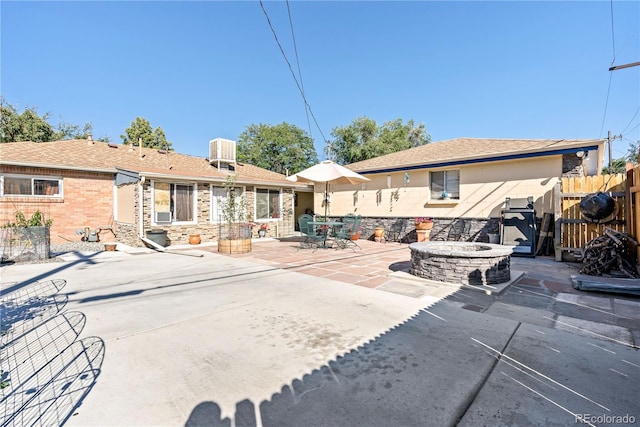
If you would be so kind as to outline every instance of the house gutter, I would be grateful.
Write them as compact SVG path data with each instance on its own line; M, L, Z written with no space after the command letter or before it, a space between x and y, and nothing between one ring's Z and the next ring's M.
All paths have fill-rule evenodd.
M140 175L150 179L168 179L198 182L213 182L223 184L226 182L226 177L220 177L184 175L140 172ZM290 181L285 181L281 182L277 181L248 180L244 180L240 178L236 181L236 185L255 185L280 187L303 188L307 188L309 184L295 184Z
M483 163L499 161L540 157L556 155L576 153L580 151L589 151L598 149L597 145L590 146L578 147L567 149L561 149L543 152L521 153L509 155L495 156L483 158L472 158L464 160L456 160L433 163L428 163L408 166L404 166L369 170L353 170L359 173L364 174L385 173L407 171L421 169L445 167L461 165Z
M116 173L116 169L112 168L108 169L104 168L90 168L75 166L69 166L56 164L36 163L23 162L13 161L0 161L0 165L13 166L27 167L42 168L52 169L69 170L90 172L111 173Z

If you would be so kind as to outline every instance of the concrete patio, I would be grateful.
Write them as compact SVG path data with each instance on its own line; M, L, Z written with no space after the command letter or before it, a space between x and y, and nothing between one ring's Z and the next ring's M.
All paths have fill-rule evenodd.
M546 259L513 258L513 267L524 275L495 294L413 279L403 272L408 262L408 245L360 241L361 251L297 251L297 241L255 241L252 253L234 256L216 254L214 245L184 246L163 254L122 247L116 252L66 254L66 262L7 266L0 269L3 311L12 323L2 342L2 366L12 385L2 390L2 425L23 425L38 422L48 425L327 426L573 425L578 417L595 425L609 425L614 416L640 416L640 353L637 348L639 299L573 291L569 279L575 268ZM29 320L17 319L28 308ZM609 416L598 423L592 416Z

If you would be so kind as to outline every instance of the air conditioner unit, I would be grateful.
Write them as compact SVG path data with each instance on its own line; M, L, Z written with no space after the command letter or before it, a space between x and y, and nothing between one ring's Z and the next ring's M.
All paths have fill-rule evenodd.
M171 221L171 213L172 212L169 211L165 212L155 212L155 223L170 223Z
M236 162L236 141L221 138L217 138L210 141L209 154L209 161L211 164L219 162L234 163Z

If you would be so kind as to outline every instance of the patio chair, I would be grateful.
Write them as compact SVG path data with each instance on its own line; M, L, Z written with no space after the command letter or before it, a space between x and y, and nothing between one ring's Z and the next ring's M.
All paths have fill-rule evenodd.
M303 214L298 217L298 222L299 228L301 233L304 238L300 245L299 249L302 248L317 248L320 242L324 241L324 236L320 234L317 234L315 229L313 225L308 223L313 221L313 217L308 214Z
M338 248L343 249L349 247L354 251L356 247L362 249L351 237L355 235L360 229L361 218L360 215L348 214L343 217L342 221L344 225L337 230L336 229L335 237Z
M449 229L447 239L449 241L462 241L468 239L470 231L471 222L466 220L462 218L458 218L453 220L449 226Z
M387 240L401 243L404 236L407 224L407 218L399 218L394 222L392 223L389 230L388 237L385 241L386 242Z

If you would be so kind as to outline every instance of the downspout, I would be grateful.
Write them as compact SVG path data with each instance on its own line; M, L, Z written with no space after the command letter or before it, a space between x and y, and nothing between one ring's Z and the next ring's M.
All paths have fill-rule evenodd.
M143 205L143 185L145 181L145 177L143 175L139 181L139 190L138 194L139 200L139 237L143 238L144 232L144 227L143 214L144 210Z

